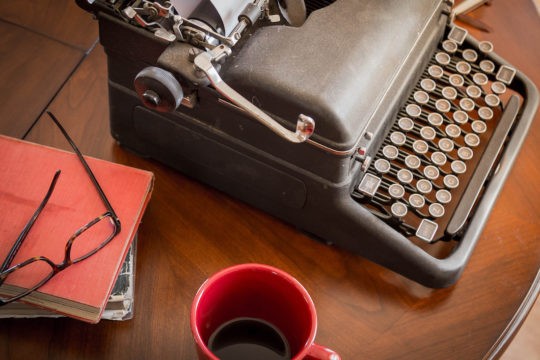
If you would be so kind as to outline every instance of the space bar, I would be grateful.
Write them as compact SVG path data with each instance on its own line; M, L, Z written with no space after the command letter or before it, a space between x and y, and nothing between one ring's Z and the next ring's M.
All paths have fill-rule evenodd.
M475 170L449 223L446 230L447 234L453 236L462 229L491 170L512 125L517 115L519 108L519 99L517 95L513 95L510 99L502 115L501 119L490 140L486 148L481 160Z

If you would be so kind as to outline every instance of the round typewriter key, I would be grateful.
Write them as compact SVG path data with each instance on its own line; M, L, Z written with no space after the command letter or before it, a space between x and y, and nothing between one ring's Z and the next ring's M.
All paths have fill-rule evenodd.
M494 93L498 94L502 94L506 92L506 85L503 83L499 81L496 81L491 84L491 88Z
M431 125L436 126L440 126L443 122L443 118L441 114L437 113L430 113L428 116L428 121Z
M442 166L447 162L447 158L445 154L439 151L438 151L431 153L431 160L435 165Z
M454 124L450 124L446 126L445 131L448 136L452 138L456 138L460 136L461 132L461 128L458 126Z
M420 85L422 89L428 92L432 92L436 87L436 83L431 79L427 78L421 80Z
M458 149L457 153L460 159L465 160L469 160L473 157L474 153L472 149L469 148L464 146Z
M500 102L500 98L497 95L493 94L488 94L487 96L486 94L484 101L485 99L486 104L491 107L495 107L499 106Z
M457 92L455 88L453 87L447 86L442 89L442 94L445 99L452 100L456 99L457 95Z
M414 118L419 117L421 114L421 107L416 104L408 104L406 108L406 113L410 116Z
M395 202L391 207L391 211L392 215L398 218L401 218L407 215L408 210L406 205L400 202Z
M454 148L454 142L451 140L447 138L441 138L438 143L439 148L443 151L449 153L447 152L451 152Z
M402 169L398 171L397 176L398 180L402 183L407 184L411 183L413 179L413 175L411 171L407 169Z
M451 108L450 102L448 100L444 99L438 99L435 104L436 109L441 112L448 112Z
M478 98L482 95L482 91L478 86L474 85L471 85L466 88L466 92L469 97L474 99Z
M464 61L459 61L456 65L456 70L461 74L466 75L470 73L471 69L471 68L470 64Z
M432 65L428 68L428 72L430 76L436 79L439 79L443 77L444 72L442 68L438 65Z
M435 180L436 179L439 177L439 169L436 167L432 165L429 165L425 167L423 172L424 172L425 177L431 180Z
M459 181L457 177L455 175L449 174L450 175L446 175L443 179L443 182L446 187L452 189L457 188L459 185Z
M478 85L482 86L487 84L488 82L488 78L486 74L478 72L473 75L473 81Z
M413 96L415 101L420 104L427 104L429 101L429 96L425 91L419 90L415 92Z
M432 140L436 137L436 133L434 129L433 128L428 126L425 126L421 128L420 133L421 137L426 140Z
M425 204L425 199L422 195L418 194L414 193L416 194L411 194L409 197L409 202L411 206L418 209L423 207Z
M457 43L455 41L447 39L442 42L442 48L447 52L451 54L455 53L457 51L458 47Z
M481 70L489 74L493 73L495 69L495 66L493 62L489 60L482 60L479 64Z
M425 141L421 140L415 140L413 144L413 149L416 153L421 154L425 154L428 150L429 149L428 145Z
M465 111L470 111L474 110L475 104L475 103L472 99L468 98L462 98L459 103L460 107Z
M374 164L376 171L382 174L388 173L390 171L391 167L391 165L389 161L385 159L377 159Z
M453 162L452 160L451 167L452 171L457 174L461 174L465 173L467 168L465 163L463 161L459 160L454 160Z
M405 193L405 190L403 186L399 184L395 184L395 183L391 185L390 185L388 189L388 192L391 197L395 199L399 199L403 197Z
M414 127L414 123L412 119L405 117L403 117L398 120L398 125L400 128L401 129L405 131L409 131L413 129Z
M480 118L487 121L492 119L494 114L493 115L493 111L488 107L487 107L483 106L485 107L480 107L478 110L478 114Z
M419 168L421 164L421 160L415 155L408 155L405 159L405 163L408 168L413 169L417 169Z
M462 55L463 59L469 62L474 62L478 59L478 55L477 52L472 49L465 49L462 53Z
M429 212L432 217L437 218L444 216L445 211L444 206L438 203L431 203L429 207Z
M436 191L436 197L437 201L441 203L446 204L450 202L452 198L451 193L447 190L443 189Z
M387 159L392 160L396 159L398 156L399 152L397 148L395 146L391 145L386 145L383 149L383 154Z
M425 179L421 179L416 183L416 187L420 193L427 194L432 191L432 186L431 182Z
M476 120L472 122L471 127L474 132L478 134L481 134L487 131L487 126L484 121L478 120Z
M467 122L469 118L467 113L461 110L458 110L453 113L453 119L456 123L463 124L467 123Z
M487 54L493 51L494 47L492 42L488 41L481 41L480 43L479 41L478 47L481 52L485 54Z
M441 65L447 65L449 64L451 59L449 55L447 53L443 52L438 52L435 56L435 60Z
M403 133L398 131L393 131L390 136L390 140L396 145L400 146L404 144L405 144L406 138L406 137Z
M465 143L470 147L477 147L480 143L480 139L477 134L472 133L468 133L470 134L466 134L464 138Z
M463 86L464 82L464 78L461 75L457 74L453 74L449 76L449 81L452 85L456 87L460 87Z

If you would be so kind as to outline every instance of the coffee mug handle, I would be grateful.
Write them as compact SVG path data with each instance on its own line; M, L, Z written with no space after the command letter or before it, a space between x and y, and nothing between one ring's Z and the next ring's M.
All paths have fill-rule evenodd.
M312 345L309 350L308 355L303 359L306 360L341 360L341 358L337 353L332 350L320 345L316 344L312 344Z

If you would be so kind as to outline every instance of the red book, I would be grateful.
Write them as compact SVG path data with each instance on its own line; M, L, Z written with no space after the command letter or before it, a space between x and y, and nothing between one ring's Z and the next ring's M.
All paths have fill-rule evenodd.
M57 169L61 172L51 197L27 236L11 264L16 264L36 256L45 256L57 264L63 262L66 242L75 231L107 210L101 200L77 156L73 153L0 135L0 262L4 261L8 252L44 197ZM29 304L92 323L97 323L100 319L129 248L133 240L151 194L154 176L150 172L94 158L85 157L121 222L121 231L112 241L94 255L63 270L42 287L20 300ZM30 274L18 271L7 277L0 290L3 294L11 288L28 286ZM108 230L98 226L91 236L108 236L99 232Z

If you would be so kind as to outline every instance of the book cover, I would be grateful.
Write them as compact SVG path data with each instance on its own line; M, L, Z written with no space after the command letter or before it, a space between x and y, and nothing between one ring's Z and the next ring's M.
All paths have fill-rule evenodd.
M16 264L36 256L44 256L58 264L64 260L66 242L75 231L106 210L92 183L75 154L61 150L0 135L0 215L0 261L4 259L21 231L43 198L56 171L61 170L54 192L18 252L12 264ZM107 245L88 259L72 265L59 273L36 291L20 300L26 303L92 323L98 322L105 308L150 197L153 185L153 173L90 157L85 157L122 224L121 232ZM0 288L0 292L8 293L15 288L28 286L32 274L16 272L9 276ZM94 236L107 236L105 227L98 227L90 234Z

